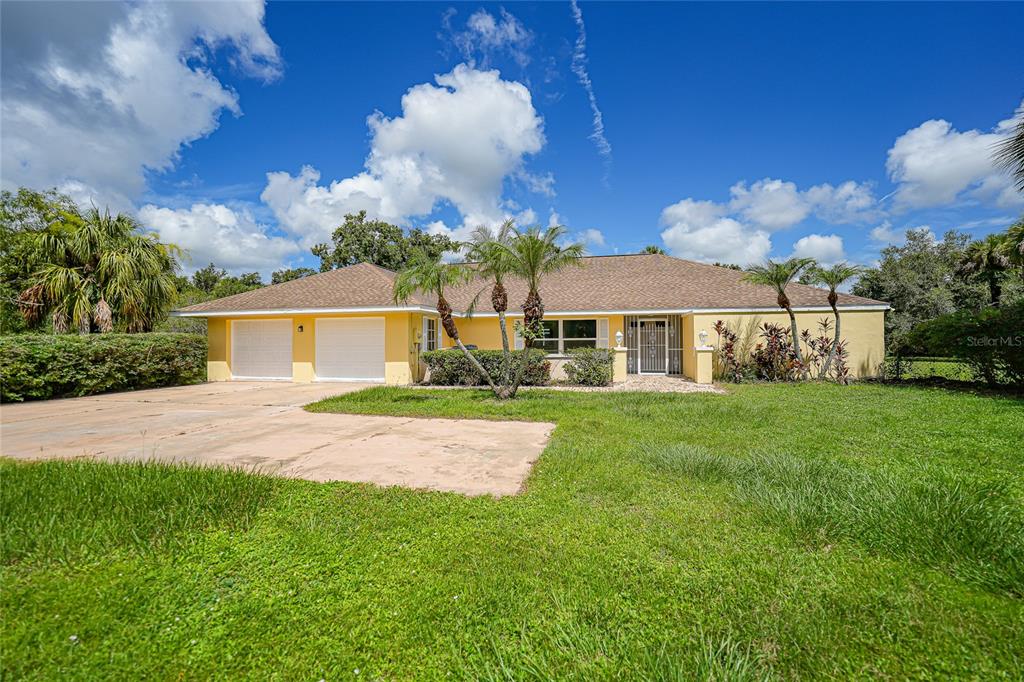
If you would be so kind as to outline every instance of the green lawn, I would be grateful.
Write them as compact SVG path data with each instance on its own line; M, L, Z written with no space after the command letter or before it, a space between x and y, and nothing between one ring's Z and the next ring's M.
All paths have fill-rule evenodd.
M500 404L483 392L375 389L317 403L310 410L557 421L558 428L520 496L496 500L350 484L317 484L190 468L82 463L0 464L2 652L4 677L139 678L422 679L734 679L850 677L1018 679L1024 666L1024 400L912 387L755 385L730 388L730 395L601 394L529 391L512 403Z

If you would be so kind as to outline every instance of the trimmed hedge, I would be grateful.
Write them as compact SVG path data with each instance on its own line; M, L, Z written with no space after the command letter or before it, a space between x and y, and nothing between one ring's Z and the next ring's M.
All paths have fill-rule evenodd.
M614 355L611 350L604 348L583 348L572 349L568 351L569 359L565 365L565 372L570 383L583 386L609 386L613 380L613 371Z
M460 386L478 386L487 384L475 368L458 348L424 352L422 356L430 370L429 383L433 385ZM544 385L550 382L550 373L551 367L544 351L539 349L531 349L522 384L529 386ZM494 378L500 377L504 362L503 351L497 350L473 350L469 351ZM512 371L513 376L519 366L521 351L513 351Z
M83 396L99 393L198 383L206 381L207 339L202 335L169 333L109 334L15 335L0 336L0 401L5 402Z

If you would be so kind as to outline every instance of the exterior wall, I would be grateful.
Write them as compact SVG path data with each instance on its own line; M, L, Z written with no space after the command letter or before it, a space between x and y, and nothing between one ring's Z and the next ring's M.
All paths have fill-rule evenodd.
M695 349L696 332L694 330L694 320L692 315L687 315L682 317L682 340L683 342L681 351L683 355L682 363L683 373L686 377L693 379L697 378L697 359Z
M499 321L496 316L481 317L455 318L455 322L463 343L468 345L472 344L483 350L502 350L502 344ZM616 333L624 333L624 315L606 316L584 315L545 315L544 319L552 321L574 319L607 319L609 331L609 348L616 346ZM549 355L551 366L551 377L555 380L567 379L564 368L568 356L562 355ZM522 314L507 317L508 334L510 347L514 345L514 322L522 320ZM442 335L443 347L453 347L454 343L445 331Z
M841 337L847 340L849 355L848 362L852 375L856 377L874 376L884 358L884 311L841 311ZM684 319L685 347L684 370L688 377L696 378L692 368L696 369L696 355L695 346L699 345L698 333L702 330L707 331L709 345L717 345L717 336L713 328L717 320L721 320L736 330L744 330L754 317L758 324L771 323L784 325L788 328L790 323L788 315L784 310L774 312L715 314L695 314ZM830 312L796 312L796 319L800 331L806 329L813 334L817 331L819 320L826 318L835 323L834 315Z
M415 380L419 371L418 334L421 315L404 312L373 315L364 313L334 314L248 316L235 318L208 318L208 381L224 381L232 379L231 358L231 324L232 320L292 319L292 380L298 382L311 382L316 380L315 335L315 320L319 318L370 317L383 317L385 321L385 381L389 384L408 384Z

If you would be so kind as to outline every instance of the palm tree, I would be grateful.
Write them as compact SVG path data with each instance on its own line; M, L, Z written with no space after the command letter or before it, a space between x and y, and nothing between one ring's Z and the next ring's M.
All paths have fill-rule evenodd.
M994 307L999 307L1002 290L1001 281L1002 273L1010 267L1010 259L1005 252L1005 235L992 234L981 240L975 241L968 245L960 262L960 269L963 273L973 275L988 285L990 296L990 302Z
M433 259L426 252L417 251L406 268L397 274L393 287L393 296L395 301L401 303L408 301L415 293L420 292L436 296L437 300L436 307L441 323L447 334L498 396L499 390L491 377L478 360L469 351L462 342L452 315L452 309L445 297L445 291L449 288L465 284L473 278L473 272L463 266L447 263L439 258Z
M750 266L742 279L748 282L772 287L777 292L777 304L788 312L791 324L792 340L796 357L799 362L804 364L799 342L799 334L796 319L786 292L787 286L799 277L803 271L814 265L814 259L808 258L791 258L784 262L776 262L768 259L764 265Z
M1003 236L1002 251L1012 265L1019 267L1024 267L1024 218L1011 226Z
M843 261L829 268L815 267L810 270L812 283L825 285L829 291L827 299L835 317L835 336L822 369L821 376L827 377L837 352L841 336L841 327L840 316L837 306L837 289L844 283L862 272L862 268L848 264Z
M509 219L495 230L485 226L478 227L471 235L467 257L471 260L477 261L476 272L483 277L493 280L491 296L492 307L498 316L504 354L508 357L509 349L506 314L508 305L508 293L503 281L512 271L512 263L507 251L497 245L509 246L515 231L513 220Z
M176 246L159 242L155 234L143 233L141 225L132 217L124 214L113 215L93 208L84 215L63 211L60 219L35 236L34 261L41 264L30 277L30 286L18 297L22 312L30 322L37 322L43 315L50 314L55 332L62 333L73 327L81 333L89 333L94 327L101 332L113 331L115 326L129 332L148 331L173 303L177 295L175 279L180 251Z
M1018 115L1012 134L994 145L994 158L997 164L1013 176L1015 185L1019 192L1024 192L1024 105L1016 111Z
M508 261L511 273L521 278L527 284L528 294L522 306L524 317L522 332L524 341L521 361L515 378L509 390L509 397L514 397L524 375L532 340L540 336L542 331L541 323L544 312L543 302L539 293L541 278L573 265L580 265L580 259L584 254L584 245L577 243L562 247L558 243L566 236L566 229L561 226L553 226L544 231L536 226L523 231L513 228L509 243L495 243L495 247Z
M664 249L656 245L647 245L640 253L645 254L664 255L666 253Z

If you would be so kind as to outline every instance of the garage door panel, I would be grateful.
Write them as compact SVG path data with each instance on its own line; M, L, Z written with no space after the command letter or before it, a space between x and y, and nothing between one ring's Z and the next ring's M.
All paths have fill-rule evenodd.
M292 379L292 342L291 319L283 320L237 320L232 323L232 375L236 378L259 378Z
M345 318L316 320L316 373L319 380L383 380L385 363L385 327L383 318Z

